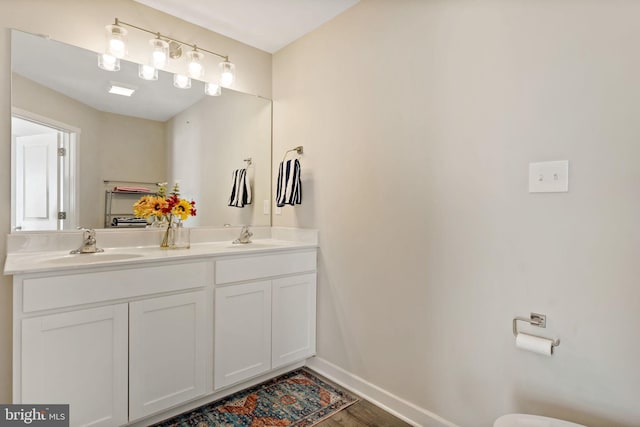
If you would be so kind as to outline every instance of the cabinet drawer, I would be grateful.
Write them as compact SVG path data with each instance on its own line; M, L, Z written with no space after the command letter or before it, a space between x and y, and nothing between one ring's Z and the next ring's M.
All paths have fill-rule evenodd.
M246 256L241 258L221 260L216 262L216 284L220 284L264 278L282 275L314 271L316 270L316 250L314 250L291 253L254 256Z
M50 277L28 278L23 279L23 312L30 312L133 297L163 292L167 292L202 287L212 282L212 262L194 262L167 265L133 268L114 271L91 272Z

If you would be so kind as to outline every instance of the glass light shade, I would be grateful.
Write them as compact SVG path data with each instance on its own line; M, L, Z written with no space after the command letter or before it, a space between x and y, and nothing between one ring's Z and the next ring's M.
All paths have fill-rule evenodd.
M190 77L198 79L202 78L204 74L204 68L202 62L204 55L196 50L194 50L187 53L188 69L188 73Z
M221 89L220 85L215 83L208 82L206 83L205 84L205 94L211 96L220 96L221 94Z
M145 80L158 80L158 70L155 68L151 66L143 64L139 64L139 77Z
M232 62L224 61L219 64L221 71L220 81L220 85L224 87L229 87L233 84L235 76L234 74L235 66Z
M179 74L175 74L174 77L174 86L181 89L187 89L191 87L191 79L187 76Z
M106 25L106 42L107 40L106 52L111 55L117 58L122 58L126 55L127 51L126 46L126 42L127 30L121 26L115 25Z
M120 61L118 58L106 53L102 54L98 54L98 65L101 69L109 71L120 71Z
M152 47L151 59L151 63L153 67L161 69L166 67L168 62L169 52L169 43L163 40L157 38L155 39L151 39L149 42Z

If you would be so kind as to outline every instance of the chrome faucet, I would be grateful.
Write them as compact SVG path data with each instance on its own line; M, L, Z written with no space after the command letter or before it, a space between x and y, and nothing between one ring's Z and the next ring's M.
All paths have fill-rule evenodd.
M77 249L70 252L72 254L83 254L103 252L105 250L96 247L96 241L95 230L91 229L86 229L82 228L83 234L83 241L81 246Z
M249 226L246 225L242 227L239 238L233 241L232 243L235 244L244 244L251 243L251 239L250 239L253 234L249 229Z

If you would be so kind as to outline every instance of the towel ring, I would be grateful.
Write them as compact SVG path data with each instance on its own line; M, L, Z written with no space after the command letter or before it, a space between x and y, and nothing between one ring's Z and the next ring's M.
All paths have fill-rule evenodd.
M282 159L283 163L288 153L294 151L299 155L302 155L303 153L303 146L298 146L286 151L283 157L283 161Z

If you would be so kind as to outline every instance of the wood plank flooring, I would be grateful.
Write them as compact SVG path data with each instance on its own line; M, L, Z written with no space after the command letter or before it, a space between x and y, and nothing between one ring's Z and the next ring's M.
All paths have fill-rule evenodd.
M360 400L352 405L316 425L316 427L411 427L411 425L390 414L366 400L360 398ZM339 389L345 389L311 369L308 369L316 376Z
M361 400L354 404L316 425L316 427L405 427L410 425L379 408L366 400Z

